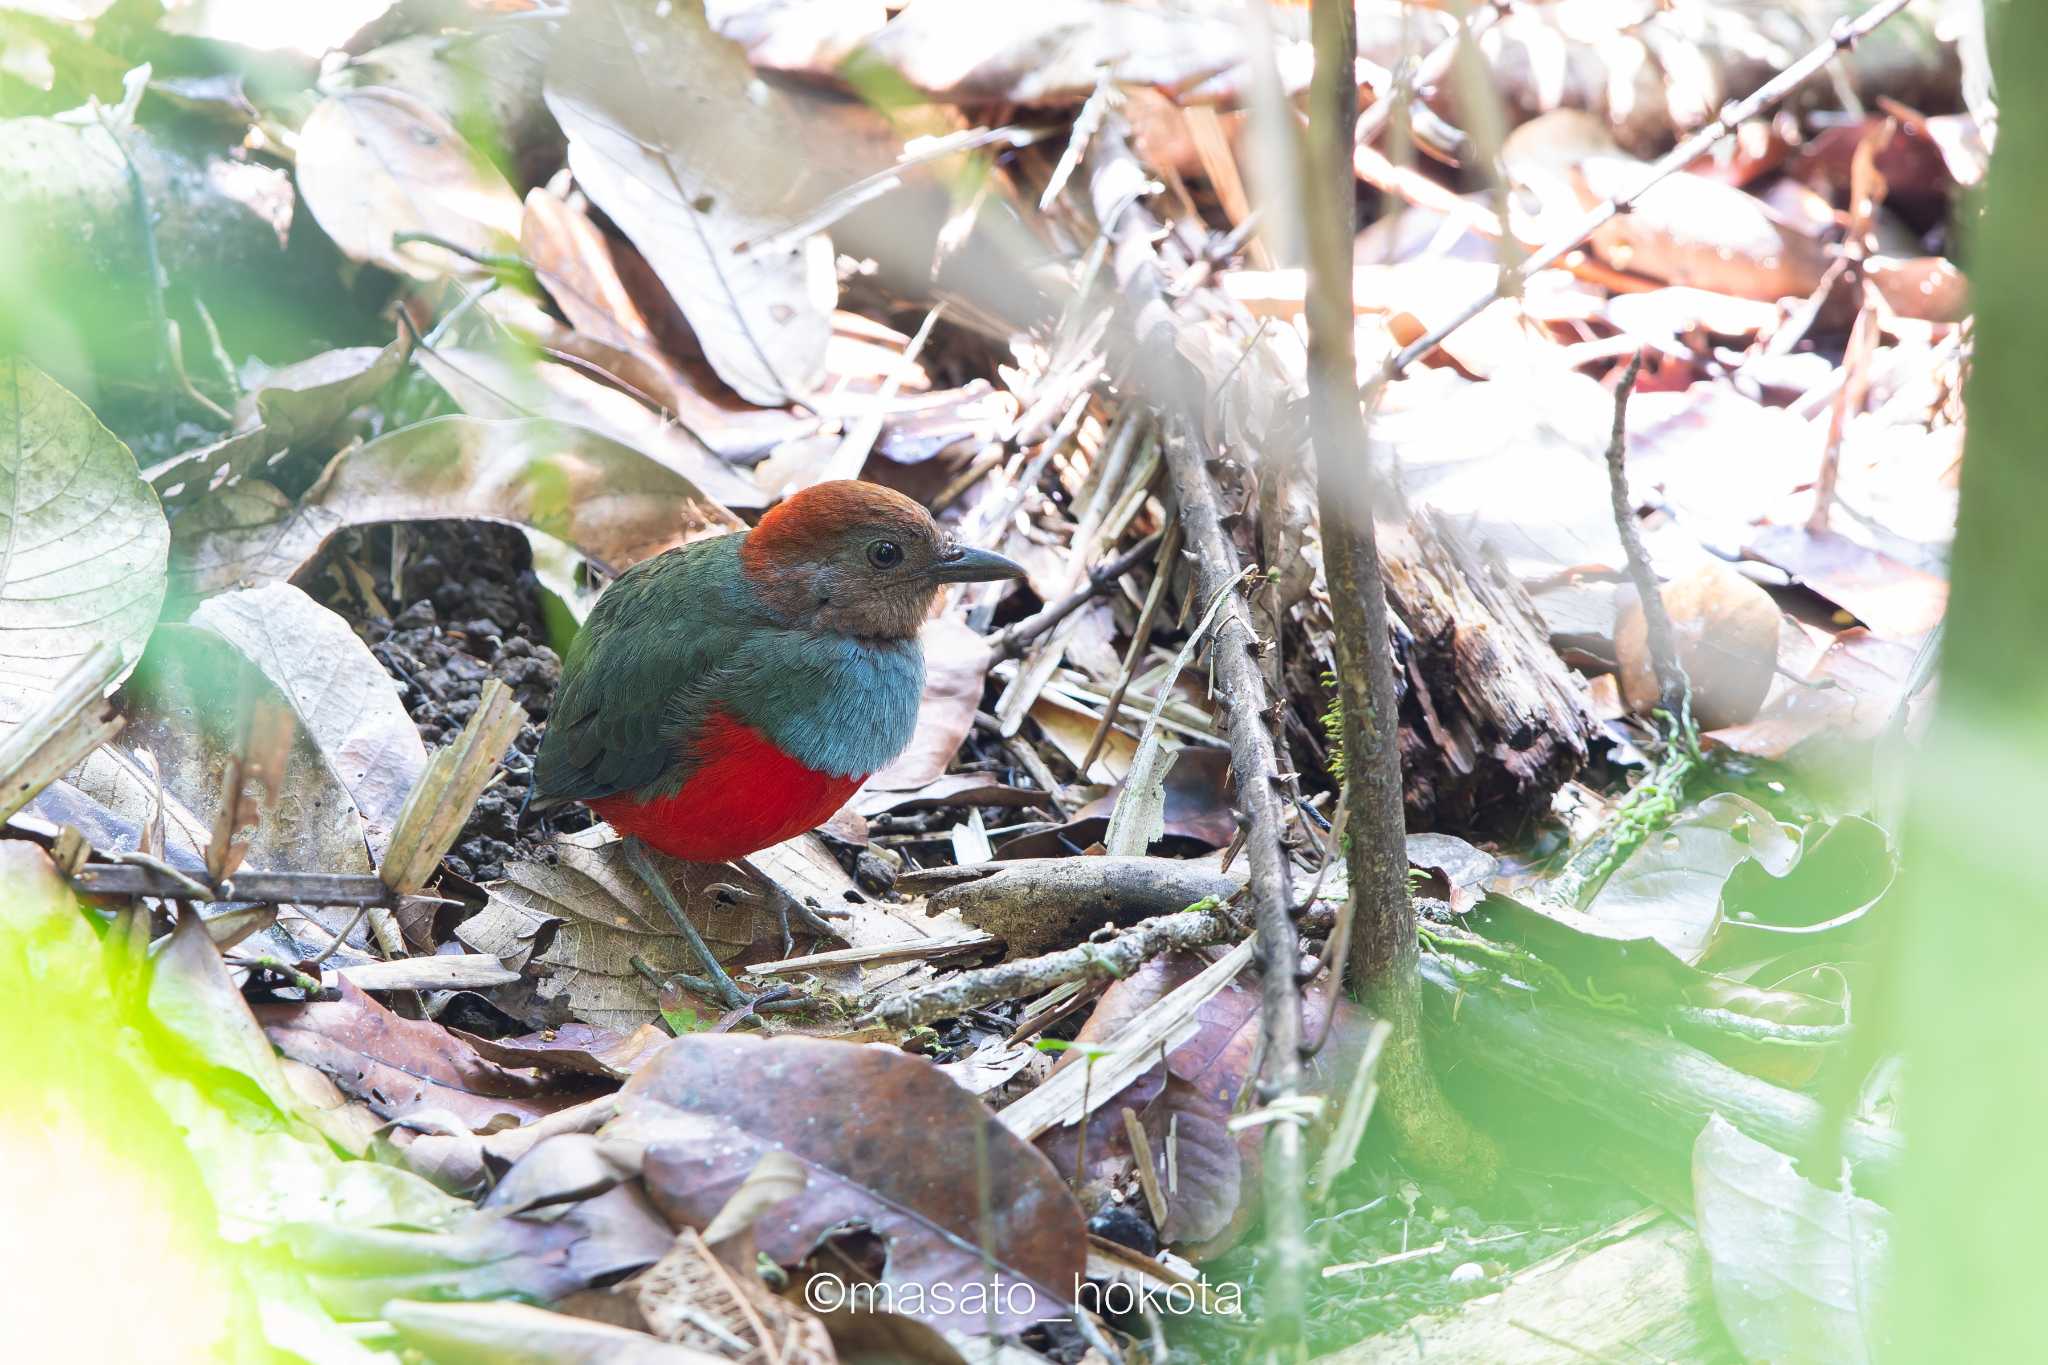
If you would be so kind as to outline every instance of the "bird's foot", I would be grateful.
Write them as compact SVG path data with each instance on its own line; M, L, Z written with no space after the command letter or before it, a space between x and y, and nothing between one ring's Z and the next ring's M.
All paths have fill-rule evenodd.
M726 904L751 904L775 913L782 935L784 957L789 956L793 949L792 921L818 937L844 939L844 935L828 921L828 916L845 917L845 911L825 911L808 902L797 900L772 879L754 868L748 867L765 890L748 888L732 883L716 883L707 889Z
M706 978L688 978L691 988L717 999L726 1010L751 1010L755 999L743 992L726 972L686 913L666 879L655 865L645 844L637 837L629 836L622 842L626 863L655 896L706 972Z

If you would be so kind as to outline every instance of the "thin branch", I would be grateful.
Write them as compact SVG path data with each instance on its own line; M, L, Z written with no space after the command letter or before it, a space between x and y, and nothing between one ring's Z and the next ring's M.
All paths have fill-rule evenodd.
M1625 467L1627 406L1641 369L1642 357L1638 351L1623 371L1615 393L1612 432L1606 454L1613 518L1624 550L1628 572L1638 594L1645 621L1646 637L1665 709L1682 730L1687 711L1688 683L1676 651L1673 630L1655 575L1641 541L1627 487Z
M1207 946L1236 939L1242 930L1213 898L1175 914L1149 919L1103 942L1087 942L1068 949L964 972L950 979L885 1000L862 1023L903 1030L940 1018L957 1016L979 1006L1041 994L1068 981L1123 979L1149 959L1170 951Z
M990 637L990 645L997 658L1015 655L1090 601L1110 590L1122 577L1153 556L1163 533L1154 532L1115 558L1091 570L1086 581L1072 592Z
M1402 1150L1424 1167L1485 1187L1498 1169L1498 1151L1447 1103L1428 1064L1422 1037L1416 911L1408 891L1403 779L1400 764L1394 660L1374 517L1385 492L1373 467L1355 379L1353 296L1355 210L1353 148L1356 88L1349 77L1356 55L1355 13L1350 0L1313 0L1312 28L1316 57L1301 175L1307 242L1308 394L1325 567L1334 622L1345 759L1343 824L1352 911L1345 953L1352 992L1391 1027L1380 1079Z
M1176 325L1157 249L1161 226L1134 191L1148 180L1133 158L1122 120L1111 118L1097 135L1088 157L1091 195L1129 312L1130 329L1116 335L1143 399L1157 411L1168 472L1179 506L1198 601L1227 596L1211 650L1216 704L1225 718L1244 836L1261 984L1262 1063L1259 1098L1268 1106L1292 1102L1303 1087L1301 998L1297 975L1300 953L1289 867L1282 839L1285 788L1268 714L1271 701L1258 657L1263 647L1242 591L1230 587L1242 571L1209 469L1213 455L1204 418L1210 392L1175 344ZM1304 1153L1298 1124L1271 1124L1263 1145L1264 1215L1271 1254L1267 1314L1283 1335L1299 1333L1312 1254L1305 1239Z

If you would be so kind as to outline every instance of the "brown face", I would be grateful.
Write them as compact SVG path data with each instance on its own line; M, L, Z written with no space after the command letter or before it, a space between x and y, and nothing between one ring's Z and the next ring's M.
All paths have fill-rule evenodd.
M794 625L861 638L901 639L915 637L928 615L935 595L943 584L1023 576L1023 568L999 554L960 546L917 503L891 490L858 481L834 481L802 491L772 510L748 536L741 549L742 562L756 591L771 608Z

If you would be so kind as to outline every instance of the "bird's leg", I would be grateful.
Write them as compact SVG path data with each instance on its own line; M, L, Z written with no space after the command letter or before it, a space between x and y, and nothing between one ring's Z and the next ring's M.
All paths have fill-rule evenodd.
M636 836L628 836L622 841L627 864L655 896L708 973L713 992L727 1010L743 1010L750 1006L751 1000L733 981L720 964L684 910L667 881L653 863L646 845Z
M784 955L789 956L793 948L792 919L819 938L838 938L844 941L844 936L828 922L826 915L836 914L843 917L845 912L826 912L793 897L774 879L747 858L733 859L733 865L753 878L765 891L746 888L730 883L716 883L708 889L729 903L759 902L775 914L782 933Z

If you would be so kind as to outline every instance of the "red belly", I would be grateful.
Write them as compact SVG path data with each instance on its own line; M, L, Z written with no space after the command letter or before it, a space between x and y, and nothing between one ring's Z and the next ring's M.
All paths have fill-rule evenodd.
M587 803L621 835L635 835L665 854L690 862L720 862L743 857L815 828L838 810L865 779L865 775L838 777L811 769L781 751L755 729L722 713L713 713L698 751L707 757L675 795L642 804L622 795L602 798Z

